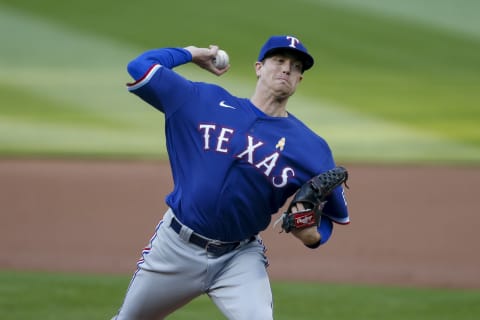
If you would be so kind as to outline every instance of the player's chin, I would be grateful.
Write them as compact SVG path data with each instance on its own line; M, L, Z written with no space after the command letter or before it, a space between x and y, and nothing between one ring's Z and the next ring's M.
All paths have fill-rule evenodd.
M275 84L275 85L279 87L292 88L292 86L290 82L286 79L282 78L278 78L274 80Z
M275 91L277 97L283 97L285 98L291 96L295 92L295 88L293 87L288 83L278 82L280 83L276 83L273 87L274 92Z

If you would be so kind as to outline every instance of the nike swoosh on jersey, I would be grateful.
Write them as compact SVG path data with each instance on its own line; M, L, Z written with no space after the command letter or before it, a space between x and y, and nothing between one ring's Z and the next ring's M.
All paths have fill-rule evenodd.
M236 109L236 107L226 104L224 100L222 100L221 102L220 100L219 106L221 107L233 109Z

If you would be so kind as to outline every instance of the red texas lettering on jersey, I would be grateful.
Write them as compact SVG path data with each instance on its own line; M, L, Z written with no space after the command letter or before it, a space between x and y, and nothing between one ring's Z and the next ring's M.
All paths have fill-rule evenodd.
M281 154L277 151L257 160L254 155L256 150L260 148L264 145L264 142L258 140L256 141L254 137L247 135L247 140L244 150L234 156L237 158L246 160L251 165L258 169L267 177L271 179L272 185L278 188L281 188L287 185L288 177L295 177L295 171L290 167L282 167L278 175L271 174L273 172L277 172L276 167ZM229 143L234 133L233 129L222 127L217 130L217 125L211 124L200 124L199 129L203 136L203 147L205 151L212 150L225 154L229 152ZM216 134L216 138L212 144L210 138L212 134ZM284 138L281 143L281 150L283 150Z

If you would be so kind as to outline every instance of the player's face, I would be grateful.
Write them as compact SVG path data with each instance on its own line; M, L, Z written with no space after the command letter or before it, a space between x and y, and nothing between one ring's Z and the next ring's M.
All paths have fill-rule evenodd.
M296 56L286 53L280 53L269 57L262 62L264 63L257 63L257 68L256 70L258 79L263 82L265 86L280 96L290 96L294 93L299 82L303 79L302 70L303 66L301 61Z

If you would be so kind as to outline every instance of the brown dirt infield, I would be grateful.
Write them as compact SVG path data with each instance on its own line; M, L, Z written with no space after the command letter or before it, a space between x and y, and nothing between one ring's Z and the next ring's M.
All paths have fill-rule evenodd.
M346 226L337 226L329 243L318 250L307 249L289 235L269 229L262 234L268 248L267 254L270 261L269 271L273 280L299 280L340 283L384 284L437 287L480 288L480 245L477 234L480 223L480 215L477 196L480 183L480 167L418 167L346 165L351 175L347 192L352 223ZM163 197L172 187L169 164L155 161L79 161L2 159L0 163L0 269L129 274L134 270L136 260L166 208Z

